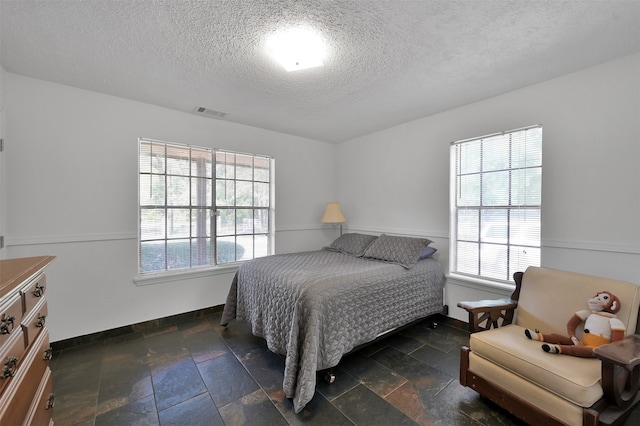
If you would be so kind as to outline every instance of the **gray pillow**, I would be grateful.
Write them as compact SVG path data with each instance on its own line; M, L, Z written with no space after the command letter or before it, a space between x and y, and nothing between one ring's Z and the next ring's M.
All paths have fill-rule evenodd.
M377 236L354 233L349 233L343 235L335 240L330 246L325 248L329 250L336 251L360 257L363 255L366 249L372 242L378 238Z
M437 250L436 248L431 247L427 247L423 249L422 250L419 256L418 260L422 260L432 256Z
M424 238L402 237L382 234L373 242L365 249L364 257L394 263L402 266L408 269L414 265L418 261L423 249L429 245L432 241Z

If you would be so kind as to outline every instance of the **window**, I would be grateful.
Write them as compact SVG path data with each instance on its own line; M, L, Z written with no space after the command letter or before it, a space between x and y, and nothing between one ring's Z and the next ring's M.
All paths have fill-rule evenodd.
M272 192L271 181L272 159L265 156L246 154L140 139L139 144L139 272L146 273L210 266L256 258L270 254L272 228L270 219Z
M524 271L529 265L540 266L541 190L542 166L542 129L540 125L477 138L454 142L451 147L451 245L450 268L451 272L492 280L509 281L515 271Z

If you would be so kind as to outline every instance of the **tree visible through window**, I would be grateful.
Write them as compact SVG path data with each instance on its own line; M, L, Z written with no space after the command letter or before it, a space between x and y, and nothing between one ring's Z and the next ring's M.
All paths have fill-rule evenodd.
M271 177L272 161L269 157L229 152L141 139L139 146L139 271L143 273L208 266L250 259L270 254L271 223L270 219Z
M510 280L513 272L522 271L531 265L540 266L540 246L542 155L542 127L535 126L527 128L453 143L451 149L451 272L504 281Z

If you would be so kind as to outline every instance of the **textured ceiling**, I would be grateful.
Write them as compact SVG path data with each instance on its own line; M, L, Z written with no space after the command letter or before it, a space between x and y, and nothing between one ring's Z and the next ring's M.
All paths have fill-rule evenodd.
M7 71L192 113L197 105L226 113L225 120L330 142L339 142L621 57L640 51L640 1L553 0L230 0L190 1L184 0L22 1L0 0L1 65ZM267 37L284 26L307 24L321 33L329 45L324 67L287 73L263 49Z

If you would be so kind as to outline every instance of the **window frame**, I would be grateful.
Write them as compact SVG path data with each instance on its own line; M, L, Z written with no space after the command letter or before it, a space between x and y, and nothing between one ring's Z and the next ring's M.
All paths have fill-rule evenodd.
M542 125L538 124L512 130L452 142L450 150L450 251L449 266L450 274L471 280L489 283L511 284L514 271L524 269L524 264L539 266L541 261L542 163ZM484 149L490 150L490 143L508 136L508 167L501 169L497 167L484 169ZM478 196L478 201L463 200L462 178L468 175L477 177L477 193L467 192ZM490 262L483 263L483 256L489 257L491 251L505 257L506 270L504 274L489 266ZM485 203L487 188L493 193L496 187L504 186L506 181L508 190L499 193L508 200L502 204ZM538 186L529 192L514 184L517 173L523 173L526 177L528 172ZM473 162L465 164L460 152L463 147L472 147L474 143L480 145ZM497 219L500 237L486 235L495 224L489 219L493 213L497 216L506 212L506 216ZM495 186L485 186L483 180L491 173L493 178L500 173L505 173ZM477 227L471 226L464 229L464 224L459 223L459 217L468 213L472 223L477 220ZM524 146L518 156L513 147L520 141L513 135L524 133ZM528 131L538 131L536 144L531 149L527 144ZM469 249L470 259L468 264L461 266L460 261L465 243ZM525 157L525 165L512 163L521 161L523 153L535 153L533 160L538 164L529 163L529 158ZM471 164L472 171L462 171L466 164ZM533 194L536 202L532 202L529 197ZM523 201L514 200L519 196L523 197ZM521 251L521 256L517 253L516 249ZM499 264L495 260L492 265Z
M165 281L175 276L187 275L198 276L207 271L224 270L256 257L273 254L274 246L274 219L273 215L274 185L273 172L275 159L266 155L253 154L158 140L142 137L138 139L138 188L137 275L136 282L152 280ZM267 172L267 177L259 182L266 187L266 201L259 207L266 212L262 223L266 222L266 226L260 229L259 235L265 238L264 248L259 256L251 249L248 259L237 259L237 241L234 237L232 252L234 258L225 262L220 260L218 232L220 214L216 197L216 159L219 152L251 159L252 178L244 181L254 183L255 172L253 168L255 159L259 159ZM155 244L165 246L159 250L164 258L159 257L161 269L144 264L143 246L146 241L150 247ZM154 169L150 159L143 167L143 148L145 144L162 149L162 160L164 164L160 171ZM182 237L169 233L169 212L185 213L186 218L181 219L188 229ZM157 236L145 232L144 224L149 225L153 222L144 222L145 212L161 210L161 219L158 226ZM187 248L178 265L171 265L170 242L187 244ZM183 179L188 189L176 193L184 205L175 203L176 194L171 200L169 181ZM173 147L176 158L189 165L183 168L186 172L174 172L168 168L169 152ZM156 199L151 199L155 194L151 189L154 176L163 180L164 194ZM149 185L149 197L142 197L143 185ZM241 235L255 238L255 228ZM198 170L194 171L195 164L200 164ZM203 159L202 165L197 159Z

